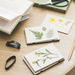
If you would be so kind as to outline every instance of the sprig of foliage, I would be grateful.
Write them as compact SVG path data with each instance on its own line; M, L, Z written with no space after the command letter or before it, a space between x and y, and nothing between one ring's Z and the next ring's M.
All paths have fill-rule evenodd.
M37 31L28 30L30 31L35 35L36 39L42 39L43 33L38 31L36 32Z
M42 55L43 59L39 59L33 62L35 62L40 68L41 66L39 65L39 61L42 61L44 65L44 63L45 63L47 59L57 58L58 56L58 54L53 53L46 49L45 48L46 53L42 52L37 52L37 55L40 56ZM49 56L50 55L55 55L55 57Z

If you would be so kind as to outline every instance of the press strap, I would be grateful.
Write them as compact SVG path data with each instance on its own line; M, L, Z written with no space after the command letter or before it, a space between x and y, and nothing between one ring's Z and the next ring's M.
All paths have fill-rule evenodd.
M68 5L69 3L69 1L67 0L58 0L60 1L53 2L52 6L53 5L59 7L64 7ZM56 5L63 2L66 2L66 4L60 5Z
M19 45L21 44L15 41L11 41L6 43L7 46L19 49L21 45Z
M5 64L5 69L8 70L16 61L16 56L10 56L12 57L8 58ZM11 59L15 60L7 67L7 64Z

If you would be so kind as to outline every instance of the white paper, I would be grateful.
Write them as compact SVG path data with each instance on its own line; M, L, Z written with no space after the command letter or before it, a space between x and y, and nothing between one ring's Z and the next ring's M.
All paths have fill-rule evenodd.
M41 25L43 26L46 25L55 25L58 31L63 33L68 34L72 26L74 21L69 19L64 18L53 15L49 14L47 14L43 21Z
M26 0L0 0L0 13L1 15L0 16L4 19L10 21L16 18L16 17L23 16L28 9L33 5L33 2Z
M27 61L35 72L40 70L41 72L42 70L42 69L46 68L45 67L57 62L58 61L64 58L63 56L53 44L52 43L48 45L34 51L25 55L24 57L25 57ZM31 59L32 58L34 59ZM37 62L38 62L38 63L37 64Z
M27 44L39 43L44 42L48 42L54 40L60 40L58 33L54 25L46 25L44 26L39 26L33 27L25 28L25 35Z

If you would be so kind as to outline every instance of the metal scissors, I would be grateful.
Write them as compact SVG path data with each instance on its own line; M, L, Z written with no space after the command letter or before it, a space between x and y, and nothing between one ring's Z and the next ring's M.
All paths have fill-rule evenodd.
M69 3L69 1L67 0L49 0L49 1L45 3L41 3L40 5L50 5L48 4L53 5L59 7L64 7L68 5ZM61 5L56 5L63 2L66 2L66 4L59 6Z

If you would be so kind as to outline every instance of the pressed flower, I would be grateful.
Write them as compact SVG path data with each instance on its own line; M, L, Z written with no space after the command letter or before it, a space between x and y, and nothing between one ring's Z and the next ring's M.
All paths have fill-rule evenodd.
M59 19L59 22L63 22L63 20L61 19Z
M64 29L65 27L65 25L59 25L61 29Z
M37 64L34 62L32 62L32 64Z
M42 63L44 64L48 58L49 59L58 58L59 57L58 54L53 53L51 52L47 49L44 50L47 52L38 52L40 53L36 52L34 53L37 54L37 53L41 55L40 56L44 57L43 58L37 59L37 60L32 62L32 64L36 64L37 66L41 67L39 60L40 61L44 62ZM51 55L52 55L52 56L48 56ZM53 55L54 55L55 56L53 56Z
M56 22L56 18L53 17L48 20L51 22Z
M35 55L38 55L37 51L36 53L35 51Z

